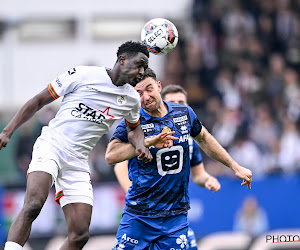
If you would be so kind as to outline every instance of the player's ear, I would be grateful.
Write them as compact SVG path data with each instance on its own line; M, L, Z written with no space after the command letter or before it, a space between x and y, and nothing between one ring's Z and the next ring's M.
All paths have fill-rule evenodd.
M124 65L124 63L126 59L124 56L120 55L118 58L118 61L120 65Z
M161 92L162 88L161 83L160 81L157 81L157 84L159 92Z

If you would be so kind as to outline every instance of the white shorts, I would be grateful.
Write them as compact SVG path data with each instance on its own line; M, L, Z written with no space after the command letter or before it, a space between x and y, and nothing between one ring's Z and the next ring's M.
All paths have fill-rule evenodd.
M93 205L93 191L90 176L88 162L87 160L78 158L71 153L67 151L60 150L46 143L40 143L35 146L32 155L32 159L28 170L28 174L35 171L41 171L49 173L52 177L56 190L56 194L55 199L57 203L61 205L61 207L71 203L85 203Z

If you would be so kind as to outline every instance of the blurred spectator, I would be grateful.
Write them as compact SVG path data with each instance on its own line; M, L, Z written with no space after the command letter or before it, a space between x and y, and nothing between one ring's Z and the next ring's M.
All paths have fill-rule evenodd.
M216 78L216 83L215 81L217 91L221 94L223 102L225 107L230 108L236 109L240 107L241 105L242 100L237 88L233 84L233 76L232 72L228 69L223 69L219 71L219 73Z
M284 85L285 83L284 90L284 94L283 92L285 102L287 107L287 114L290 120L296 121L300 119L300 85L299 78L295 70L289 68L284 71Z
M232 144L234 139L237 132L238 127L239 127L241 122L239 112L237 109L232 109L228 108L223 110L223 112L219 114L212 129L212 133L214 136L220 143L223 147L227 148Z
M252 120L250 124L250 129L249 133L252 140L256 142L262 152L263 153L267 153L271 151L271 147L275 144L276 138L278 138L280 134L279 127L277 126L275 121L271 114L269 107L265 104L260 104L254 109L253 116Z
M253 196L248 196L243 202L241 207L237 213L234 223L233 230L238 231L246 233L253 237L256 237L262 234L268 230L269 225L267 216L263 208L259 207L259 205L257 199Z
M296 124L291 120L287 117L284 121L283 132L280 141L279 165L282 169L284 173L295 173L295 172L300 170L300 140L299 133L296 128Z
M244 131L246 130L242 128L240 128L236 135L235 140L231 147L229 147L229 152L232 157L241 165L245 167L250 169L253 173L253 175L257 178L261 177L265 174L265 170L263 165L262 164L262 154L261 152L255 143L249 138L248 131Z

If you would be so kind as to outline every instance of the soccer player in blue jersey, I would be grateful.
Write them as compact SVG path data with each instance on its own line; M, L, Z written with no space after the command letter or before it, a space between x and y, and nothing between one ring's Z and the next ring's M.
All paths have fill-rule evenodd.
M199 121L193 110L186 105L163 102L160 94L161 90L161 83L156 80L156 75L151 69L147 69L142 80L135 87L141 98L141 123L146 140L145 144L153 155L153 160L149 163L143 163L136 158L134 147L128 142L126 128L123 121L119 124L107 149L106 159L109 164L114 164L129 159L128 172L132 183L126 196L126 204L117 234L117 241L114 249L151 249L186 249L187 241L186 237L188 228L187 217L187 212L189 208L189 202L188 187L190 171L189 145L188 141L190 134L206 154L212 158L222 163L231 169L237 177L243 180L242 185L246 185L251 189L252 172L236 163L226 151L214 138ZM173 146L171 142L168 147L159 149L152 146L158 134L165 131L173 132Z
M215 192L220 189L220 184L217 179L209 174L205 171L202 159L202 155L199 147L195 141L190 136L189 143L191 172L192 180L198 185L204 187ZM180 103L188 106L187 99L187 94L185 90L179 85L169 85L164 87L161 93L163 100L173 103ZM114 170L117 178L121 186L126 194L132 183L131 182L128 177L128 161L125 161L118 163L114 166ZM187 250L197 250L197 241L193 230L189 226L187 237Z

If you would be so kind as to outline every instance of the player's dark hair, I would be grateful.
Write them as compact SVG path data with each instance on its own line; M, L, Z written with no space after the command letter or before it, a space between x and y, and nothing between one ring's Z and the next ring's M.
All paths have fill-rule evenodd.
M169 85L163 88L161 92L161 95L163 99L164 99L167 94L174 93L183 93L187 98L187 93L185 89L181 86L179 85L175 85L175 84L173 85Z
M149 77L154 79L155 81L157 80L155 72L150 68L148 67L145 71L143 76L142 79L143 81L144 79Z
M124 43L118 48L117 55L118 58L121 55L126 56L129 58L136 56L139 52L140 52L144 54L149 58L149 52L146 46L139 42L129 41L128 41Z

